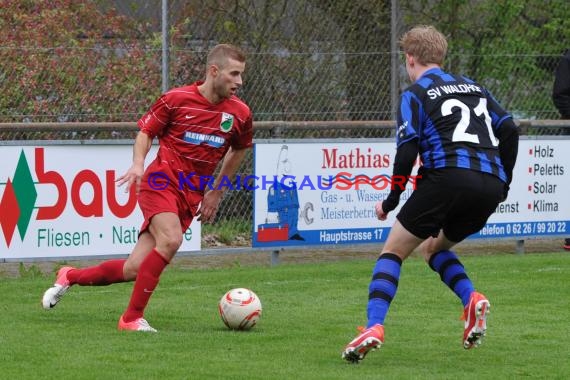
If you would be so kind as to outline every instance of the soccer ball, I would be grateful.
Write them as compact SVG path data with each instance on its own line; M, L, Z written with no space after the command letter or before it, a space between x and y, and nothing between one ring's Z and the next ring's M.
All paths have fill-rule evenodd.
M234 330L248 330L254 327L261 317L262 311L261 303L259 297L251 290L244 288L236 288L227 292L221 299L218 306L219 312L222 320L227 327Z

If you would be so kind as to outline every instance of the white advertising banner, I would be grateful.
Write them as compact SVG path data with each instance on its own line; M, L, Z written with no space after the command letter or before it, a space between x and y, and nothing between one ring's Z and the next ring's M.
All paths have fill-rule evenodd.
M127 194L124 187L117 187L115 180L127 171L131 163L132 145L47 145L43 146L0 146L0 259L67 257L129 254L137 241L143 217L137 203L134 188ZM187 251L200 250L201 224L195 220L185 234L181 250ZM156 146L148 155L147 165L155 156Z
M384 242L400 208L413 191L413 176L402 195L399 207L390 213L386 221L380 221L376 218L374 207L377 202L386 198L392 185L397 185L399 179L391 177L396 150L394 141L365 142L352 140L348 142L331 141L279 143L256 143L254 150L254 194L253 247L371 243ZM481 232L469 238L495 238L570 234L570 182L564 170L570 170L570 140L527 140L521 139L518 158L508 199L500 205Z

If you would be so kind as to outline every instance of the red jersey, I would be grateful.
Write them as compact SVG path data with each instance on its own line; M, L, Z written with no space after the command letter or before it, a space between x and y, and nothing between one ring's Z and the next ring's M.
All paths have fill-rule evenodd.
M145 177L152 172L161 172L169 176L172 184L180 185L180 175L184 176L186 183L190 182L198 189L201 178L212 176L218 164L230 147L237 149L251 148L253 134L251 109L237 97L233 96L214 105L199 93L198 86L204 82L196 82L191 85L172 89L161 96L137 123L141 131L153 138L158 137L160 146L156 158L147 169ZM148 185L143 177L142 186Z

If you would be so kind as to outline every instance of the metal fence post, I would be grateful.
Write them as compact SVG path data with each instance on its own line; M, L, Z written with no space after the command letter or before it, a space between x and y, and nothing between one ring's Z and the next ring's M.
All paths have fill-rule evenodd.
M275 266L279 264L280 261L279 256L279 250L276 250L271 252L271 266Z
M390 83L391 95L390 97L391 101L391 113L392 119L396 119L396 115L398 100L398 77L399 73L398 56L398 15L397 10L398 4L397 0L392 0L391 3L391 79Z
M525 249L524 248L524 240L517 240L516 243L516 254L524 254Z
M162 91L167 92L169 88L169 56L168 21L168 0L162 0Z

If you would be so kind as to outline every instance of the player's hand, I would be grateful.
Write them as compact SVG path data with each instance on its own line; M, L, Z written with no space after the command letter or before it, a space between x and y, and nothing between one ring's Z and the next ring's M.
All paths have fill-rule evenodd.
M214 220L217 213L218 209L223 193L223 191L219 190L210 190L205 193L199 209L197 213L198 221L206 223L212 223Z
M377 217L379 220L383 221L387 219L388 213L385 213L382 207L382 203L384 202L377 202L375 206L375 209Z
M128 193L132 185L135 184L135 191L137 195L140 190L141 179L144 172L143 168L133 164L125 174L116 179L115 183L116 182L118 186L123 186L126 182L125 192Z

